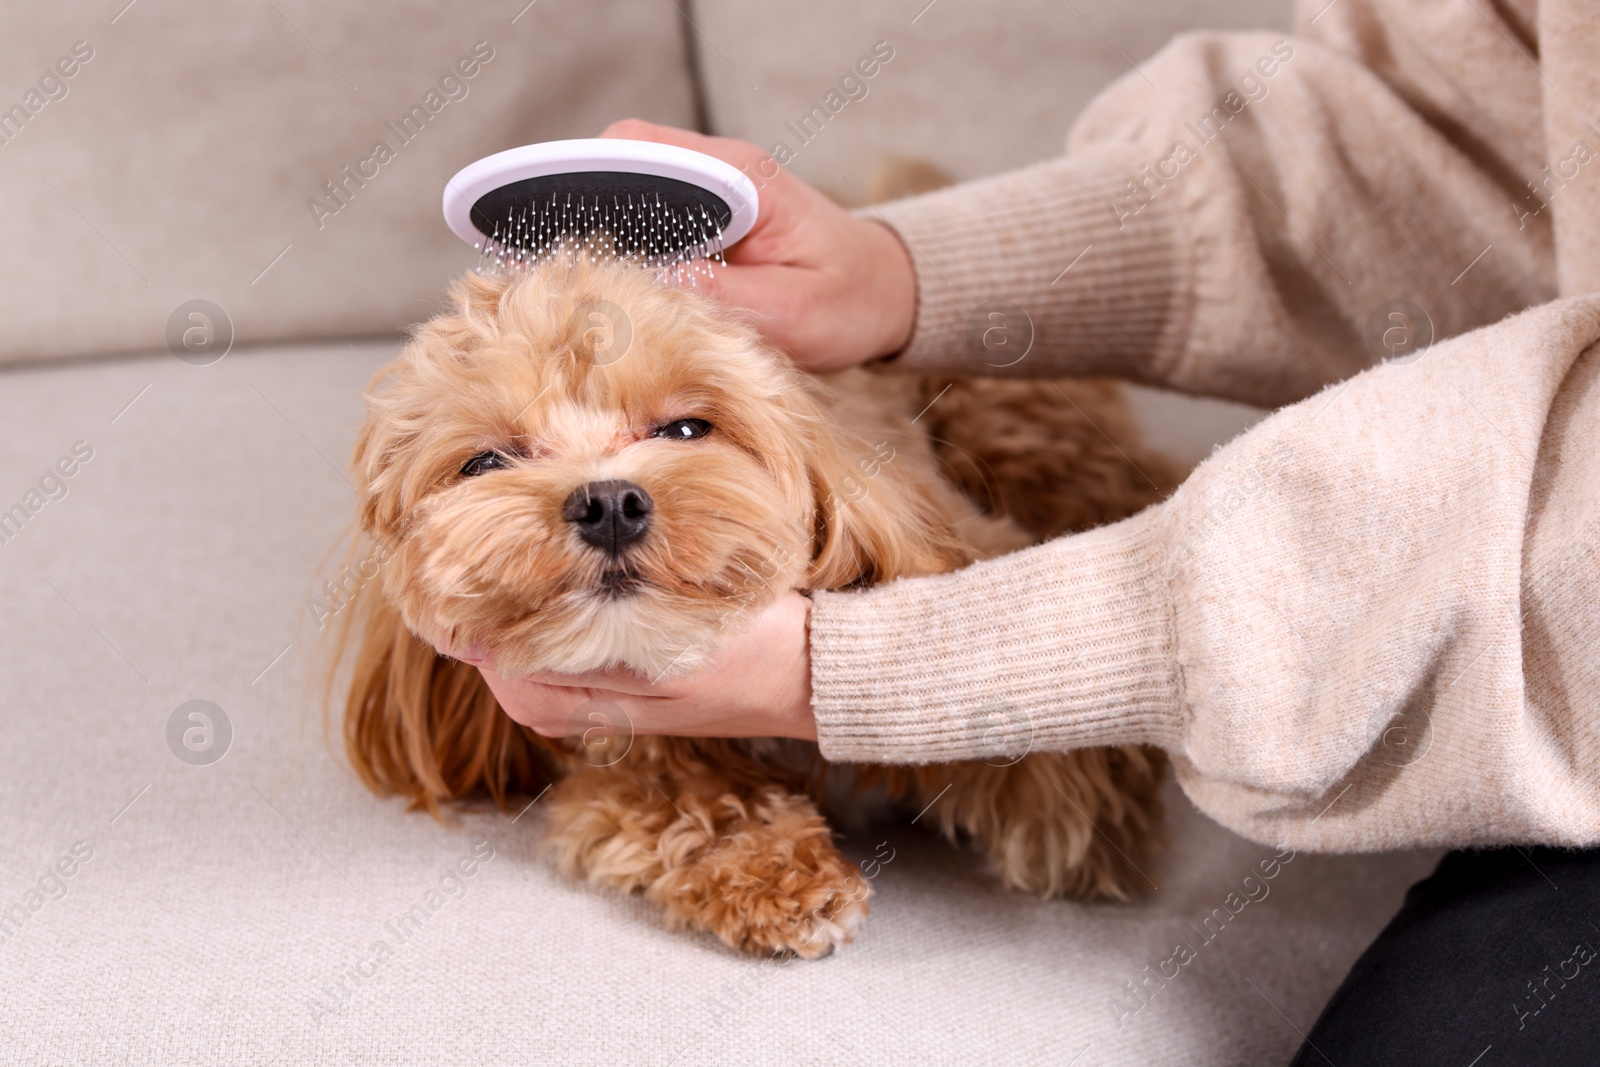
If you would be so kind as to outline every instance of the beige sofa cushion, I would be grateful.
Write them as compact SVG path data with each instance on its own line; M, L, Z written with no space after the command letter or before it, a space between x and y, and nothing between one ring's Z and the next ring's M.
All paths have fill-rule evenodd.
M15 6L0 42L0 200L8 210L0 258L0 362L163 346L172 312L190 300L207 299L224 309L238 342L390 332L429 313L446 278L475 259L442 225L439 204L446 178L482 154L534 140L590 134L628 113L684 125L694 120L679 17L670 5L622 1L438 4L417 0L349 5L280 0L257 4L119 2L90 16L79 4ZM343 182L345 207L327 197L328 181Z
M937 164L961 180L1010 169L1059 153L1073 118L1096 93L1186 29L1275 28L1290 25L1292 0L1212 0L1129 3L1124 0L1012 0L989 4L944 0L866 5L845 0L698 0L694 7L696 51L712 130L754 142L771 151L780 143L793 152L791 172L849 197L849 180L865 191L873 162L889 152ZM802 128L800 119L820 107L829 117ZM871 77L861 77L861 60L879 60Z

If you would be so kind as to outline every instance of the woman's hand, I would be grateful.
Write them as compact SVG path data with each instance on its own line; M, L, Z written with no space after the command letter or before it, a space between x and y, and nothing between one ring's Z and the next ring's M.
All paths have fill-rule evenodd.
M856 217L781 168L771 156L754 145L630 119L611 124L600 136L659 142L697 150L734 165L759 188L760 214L751 232L727 252L727 268L717 270L709 291L724 303L753 312L757 329L806 369L820 372L844 368L897 352L910 341L915 315L915 277L910 257L901 241L886 225Z
M509 717L545 736L555 737L582 732L593 724L575 712L589 701L603 700L620 709L627 717L633 733L728 737L788 737L815 740L815 723L812 717L808 641L809 599L792 591L754 617L749 628L725 642L712 664L696 673L655 682L625 670L583 675L539 674L525 677L507 676L494 669L492 657L457 656L477 666Z

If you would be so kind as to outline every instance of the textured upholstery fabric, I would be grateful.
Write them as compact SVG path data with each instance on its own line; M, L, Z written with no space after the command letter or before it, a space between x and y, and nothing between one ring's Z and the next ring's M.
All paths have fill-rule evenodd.
M697 0L695 42L709 123L717 133L749 140L772 152L779 141L795 155L785 164L795 173L846 197L866 189L875 163L888 153L936 164L960 180L998 173L1059 155L1073 119L1099 90L1144 62L1181 30L1288 29L1292 0L1199 0L1193 3L1128 3L1117 0L1007 0L1003 3L906 0L864 6L847 0L781 0L754 5L736 0ZM863 79L855 65L885 41L894 56ZM832 114L802 127L800 120L819 105ZM840 84L846 74L855 74L858 85Z
M1285 1062L1341 976L1432 861L1423 853L1346 859L1299 855L1264 883L1258 868L1273 852L1226 833L1171 791L1173 846L1148 874L1160 889L1131 907L1045 903L992 890L972 861L910 827L853 832L844 847L857 860L896 849L877 874L874 913L858 943L819 963L763 964L659 927L645 907L562 882L534 852L541 814L470 813L448 827L369 795L323 744L311 694L317 636L306 607L316 572L350 518L350 489L340 472L359 416L359 390L393 347L372 343L235 352L211 367L186 366L170 355L0 373L0 503L19 499L82 440L93 453L0 552L0 695L0 826L0 1062L25 1064L688 1063L1031 1063L1223 1065ZM232 725L226 756L206 766L180 761L168 724L188 700L213 701ZM1181 940L1198 954L1136 1011L1125 985L1158 970ZM1204 945L1205 920L1253 875L1266 889ZM427 897L482 838L494 852L469 878L446 882L433 912ZM386 925L416 904L427 914L402 944ZM56 865L82 841L93 854L63 877Z
M241 341L390 333L425 314L449 276L474 258L440 220L440 192L453 172L481 155L535 140L590 135L627 112L678 125L695 121L679 20L671 5L628 0L551 0L441 5L423 2L324 4L295 0L255 4L153 3L12 5L0 41L0 201L7 209L0 261L0 362L160 347L173 309L193 299L220 304ZM326 182L341 183L340 200L329 199ZM337 214L312 212L313 198ZM373 152L382 140L394 158Z

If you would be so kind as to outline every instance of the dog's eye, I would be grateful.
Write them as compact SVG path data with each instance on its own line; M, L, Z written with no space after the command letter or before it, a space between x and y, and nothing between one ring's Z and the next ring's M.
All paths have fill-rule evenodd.
M680 440L688 440L703 437L711 431L713 425L702 419L690 418L677 420L666 424L656 429L652 435L656 437Z
M497 452L491 451L485 451L470 458L460 469L460 475L467 477L472 477L486 473L492 470L501 469L508 466L507 460Z

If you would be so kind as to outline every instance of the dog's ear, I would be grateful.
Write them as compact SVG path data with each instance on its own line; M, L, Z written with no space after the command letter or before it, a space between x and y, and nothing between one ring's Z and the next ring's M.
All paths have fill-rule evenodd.
M368 412L359 431L351 462L357 486L357 518L362 531L369 535L391 541L397 531L402 507L402 487L396 459L407 443L405 436L376 407L379 401L373 399L380 385L393 370L386 368L372 383L368 391Z
M503 809L513 794L535 791L551 781L551 748L544 740L503 713L476 667L442 656L407 630L397 610L373 587L347 612L336 638L332 670L348 659L353 667L344 709L343 730L347 758L365 783L379 794L398 794L439 817L442 803L466 796L487 794Z
M813 560L809 580L812 589L827 590L881 583L898 577L945 572L972 562L974 555L952 534L935 497L936 483L932 478L918 479L902 450L911 447L904 441L868 441L847 434L820 411L807 421L812 431L805 451L814 506Z
M433 410L430 400L438 388L436 365L465 357L498 336L500 307L510 284L506 278L470 272L457 279L450 291L451 309L415 327L403 352L375 375L366 390L367 408L350 464L358 487L358 519L365 533L387 539L396 535L408 490L414 494L418 486L406 484L406 474L411 465L404 462Z

